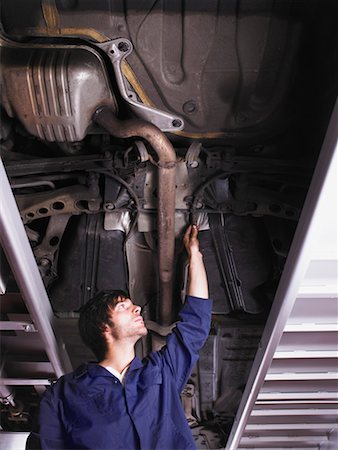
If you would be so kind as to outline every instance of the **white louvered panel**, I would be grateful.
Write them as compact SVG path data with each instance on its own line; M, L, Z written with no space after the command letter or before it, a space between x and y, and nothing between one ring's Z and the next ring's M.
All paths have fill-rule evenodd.
M300 446L294 447L292 448L299 450L305 450L314 449L318 450L318 445L314 444L313 445L304 447ZM286 448L290 448L292 447L288 447L282 446L284 447L278 446L272 448L274 449L270 448L272 450L285 450ZM267 450L269 447L264 446L266 447L257 446L257 445L253 448L256 450ZM251 449L254 447L244 446L240 445L242 446L236 448L239 450Z
M334 428L337 424L335 422L329 423L323 422L325 423L294 423L288 422L290 423L285 423L279 424L281 423L269 424L248 424L246 427L246 432L273 431L277 430L278 431L284 430L288 431L297 430L325 430Z
M324 421L329 417L334 417L331 420L337 421L338 417L338 412L337 408L308 408L310 409L302 408L281 408L279 405L279 408L273 409L269 408L261 409L256 409L252 410L251 417L250 419L254 417L264 417L265 422L269 422L269 418L273 417L281 417L285 416L287 421L291 417L294 419L295 416L303 417L310 416L317 416L324 417Z

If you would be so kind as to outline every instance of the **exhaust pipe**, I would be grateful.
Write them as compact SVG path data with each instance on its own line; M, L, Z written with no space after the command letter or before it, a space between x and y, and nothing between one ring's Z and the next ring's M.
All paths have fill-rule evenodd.
M118 138L123 138L140 137L146 140L152 147L158 156L158 232L159 240L158 251L160 288L160 299L159 320L161 325L169 325L172 321L172 305L174 262L175 232L175 197L176 175L176 156L175 151L171 143L164 133L154 125L148 122L137 119L132 119L124 121L118 120L110 107L101 107L94 114L93 120L112 135Z

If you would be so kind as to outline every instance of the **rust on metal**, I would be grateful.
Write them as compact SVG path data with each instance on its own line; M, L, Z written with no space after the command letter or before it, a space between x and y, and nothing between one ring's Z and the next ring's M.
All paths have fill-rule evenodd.
M174 263L175 231L175 200L176 178L176 153L170 141L161 130L151 123L137 119L132 119L124 121L117 119L110 107L102 107L97 110L94 115L93 120L112 135L119 138L141 137L149 143L157 154L158 158L158 227L159 249L158 251L160 287L160 299L159 320L161 325L169 325L172 321L172 306Z

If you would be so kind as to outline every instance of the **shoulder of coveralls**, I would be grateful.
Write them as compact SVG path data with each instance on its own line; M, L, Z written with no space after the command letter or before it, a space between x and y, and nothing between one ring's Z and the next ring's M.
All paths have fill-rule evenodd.
M82 377L88 373L88 363L84 363L79 366L75 371L65 374L61 376L47 388L47 391L53 390L54 391L59 389L65 384L70 383L73 381Z
M88 366L91 364L85 363L80 366L74 371L61 376L57 381L47 388L41 400L43 402L54 402L60 400L68 399L79 396L85 395L88 391L90 383L91 377L88 372Z

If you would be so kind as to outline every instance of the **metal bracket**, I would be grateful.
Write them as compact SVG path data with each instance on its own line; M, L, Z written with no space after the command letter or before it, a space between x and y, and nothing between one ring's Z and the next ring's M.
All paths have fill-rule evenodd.
M193 141L189 148L188 149L185 156L185 160L187 163L188 167L194 168L198 167L199 164L198 159L200 154L202 150L202 143L198 141Z
M177 322L175 322L172 324L168 326L164 326L160 325L156 322L149 320L148 321L147 319L146 324L147 329L154 332L160 336L165 337L169 335L177 324Z
M15 331L36 332L38 331L35 327L33 323L29 322L15 321L0 321L0 330L3 331Z
M184 120L180 117L143 104L135 92L128 83L122 71L122 63L125 58L132 53L133 49L132 43L128 39L121 38L102 43L96 45L104 51L111 60L115 74L117 83L122 97L126 101L133 112L139 117L148 121L157 126L160 130L169 132L182 130L184 127Z

